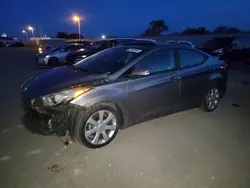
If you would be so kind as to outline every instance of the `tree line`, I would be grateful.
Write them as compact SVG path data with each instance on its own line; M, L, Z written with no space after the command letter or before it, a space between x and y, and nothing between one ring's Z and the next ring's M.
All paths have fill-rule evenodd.
M219 26L212 31L211 31L204 27L188 27L181 32L178 32L170 34L168 35L193 35L210 34L221 34L226 33L224 34L231 33L243 33L247 31L245 31L235 27ZM140 35L143 36L157 36L161 34L163 32L167 32L169 29L168 25L166 24L164 20L151 20L148 27L143 34Z
M56 36L56 38L72 39L79 39L79 34L77 33L69 33L69 34L65 32L58 32ZM82 38L83 38L82 34L81 37Z
M212 34L217 34L241 33L248 32L235 27L219 26L212 31L204 27L188 27L181 32L177 32L169 34L170 35L193 35ZM168 26L165 22L164 20L153 20L149 22L149 25L141 36L157 36L164 32L170 31ZM58 38L73 39L77 39L79 38L79 34L75 33L70 33L70 34L63 32L58 32L56 37ZM83 38L82 34L81 37L82 38ZM111 37L106 37L109 38Z

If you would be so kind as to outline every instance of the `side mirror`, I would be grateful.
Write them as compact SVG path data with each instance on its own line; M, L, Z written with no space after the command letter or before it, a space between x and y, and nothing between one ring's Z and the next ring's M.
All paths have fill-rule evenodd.
M131 76L133 77L142 76L146 76L150 74L150 70L146 68L145 68L140 67L136 68L132 71Z

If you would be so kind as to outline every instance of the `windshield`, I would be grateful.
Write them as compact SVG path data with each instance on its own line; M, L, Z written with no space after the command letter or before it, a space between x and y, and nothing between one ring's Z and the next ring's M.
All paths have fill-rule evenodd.
M56 46L52 48L48 51L53 52L54 52L58 51L64 47L64 45L59 45L61 46Z
M111 74L117 71L127 64L132 60L136 58L146 51L145 50L126 47L114 47L116 48L111 48L100 52L93 55L73 65L77 68L84 70L88 70L89 72L100 73L111 73Z

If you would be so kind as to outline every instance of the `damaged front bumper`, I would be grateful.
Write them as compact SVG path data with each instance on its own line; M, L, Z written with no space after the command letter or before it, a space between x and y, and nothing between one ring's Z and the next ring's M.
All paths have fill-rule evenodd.
M31 122L37 121L36 126L40 126L41 130L42 128L41 134L47 135L49 134L56 133L57 136L61 137L66 136L68 130L71 136L73 139L74 135L74 126L76 123L77 116L79 115L79 109L81 109L81 114L82 112L83 114L84 110L83 108L76 105L70 104L65 104L54 107L49 108L45 108L41 102L37 101L33 104L29 101L23 101L23 107L25 111L29 118L34 120Z

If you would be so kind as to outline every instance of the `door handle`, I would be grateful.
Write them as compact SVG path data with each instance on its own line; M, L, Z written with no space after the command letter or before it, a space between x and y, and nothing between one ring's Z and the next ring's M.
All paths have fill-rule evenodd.
M170 80L175 81L180 80L182 78L179 76L175 76L170 79Z

